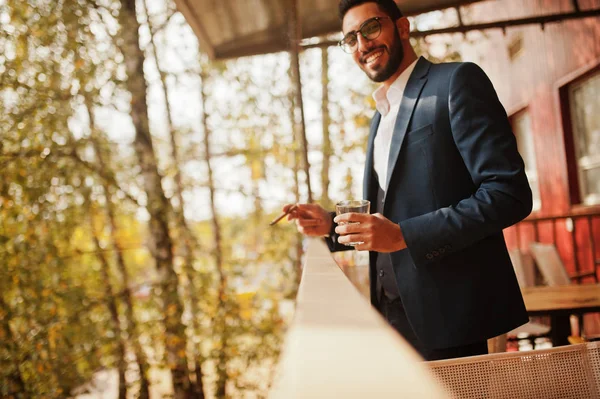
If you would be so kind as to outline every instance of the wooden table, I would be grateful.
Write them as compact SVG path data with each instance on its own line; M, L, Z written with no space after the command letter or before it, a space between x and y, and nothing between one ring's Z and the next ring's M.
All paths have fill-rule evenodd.
M570 331L569 315L580 315L591 312L600 312L600 284L591 284L577 285L576 284L563 286L539 286L523 288L522 292L526 307L530 316L550 315L551 319L551 338L554 346L567 345Z

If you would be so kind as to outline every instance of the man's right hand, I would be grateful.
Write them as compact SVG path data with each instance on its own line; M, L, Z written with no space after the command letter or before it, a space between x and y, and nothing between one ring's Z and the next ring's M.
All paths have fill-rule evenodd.
M288 216L288 220L295 220L299 232L309 236L316 236L318 237L328 235L330 232L333 224L331 214L319 205L317 204L297 204L297 208L293 210ZM294 204L288 204L283 207L283 212L285 212Z

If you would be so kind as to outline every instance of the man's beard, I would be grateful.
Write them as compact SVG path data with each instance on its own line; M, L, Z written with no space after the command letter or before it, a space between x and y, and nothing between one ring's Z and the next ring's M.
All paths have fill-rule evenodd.
M389 51L389 58L387 63L381 70L377 71L370 71L363 69L367 75L372 81L380 83L385 81L389 79L398 69L402 61L404 56L403 49L401 41L397 27L395 27L395 39L393 44Z

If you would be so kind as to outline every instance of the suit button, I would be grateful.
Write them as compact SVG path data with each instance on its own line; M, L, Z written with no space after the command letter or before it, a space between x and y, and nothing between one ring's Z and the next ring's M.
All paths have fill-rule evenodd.
M430 260L433 259L433 255L431 253L427 253L429 254L426 254L426 258Z
M439 252L435 250L431 252L433 253L432 254L435 256L439 256Z
M439 248L438 250L440 254L446 253L445 252L445 248Z
M384 270L380 270L379 273L379 277L383 277L384 275Z

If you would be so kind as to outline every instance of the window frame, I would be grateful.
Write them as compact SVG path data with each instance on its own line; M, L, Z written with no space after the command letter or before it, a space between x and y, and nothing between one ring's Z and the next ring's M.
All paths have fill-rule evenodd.
M573 120L572 107L570 95L573 86L581 84L590 78L600 73L600 57L592 62L562 78L555 85L557 93L557 100L559 113L561 121L566 161L569 195L569 199L571 207L596 207L600 205L600 201L591 202L586 202L582 192L582 179L577 150L575 143L575 134L573 124Z

